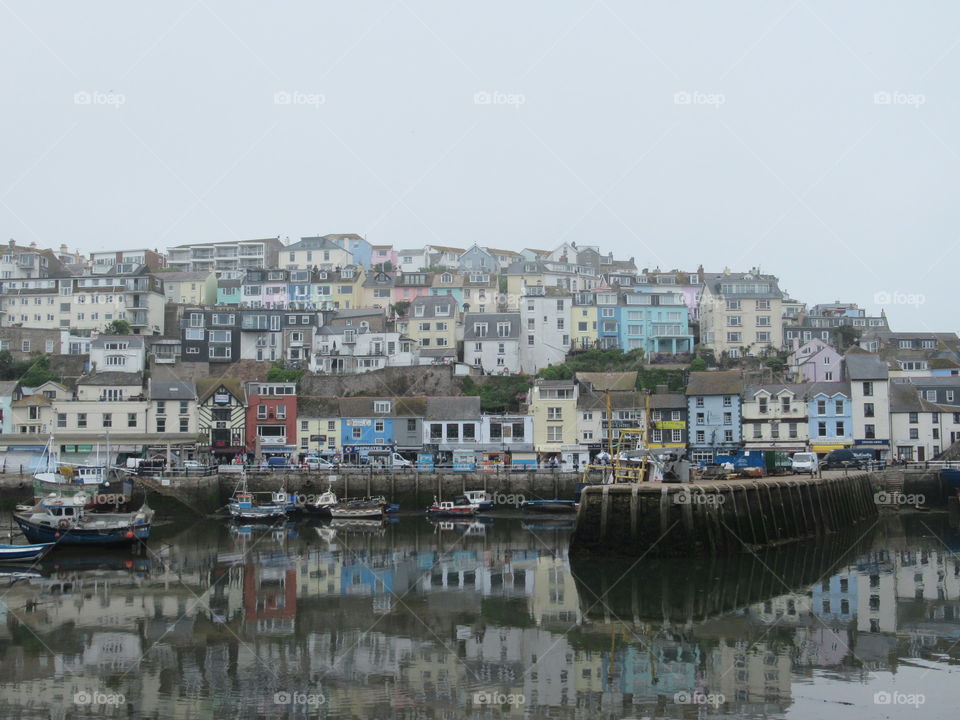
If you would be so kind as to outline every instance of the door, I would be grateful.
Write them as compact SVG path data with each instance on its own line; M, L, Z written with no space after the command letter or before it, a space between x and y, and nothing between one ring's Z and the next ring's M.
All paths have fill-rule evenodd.
M925 461L925 449L922 445L917 448L917 460L921 462Z

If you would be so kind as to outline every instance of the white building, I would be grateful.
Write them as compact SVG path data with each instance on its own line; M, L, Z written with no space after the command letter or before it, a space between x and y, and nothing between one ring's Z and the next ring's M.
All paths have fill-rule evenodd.
M890 418L891 446L894 457L905 460L922 461L934 459L940 452L951 444L951 440L960 430L960 408L940 405L924 399L912 384L895 383L890 386Z
M879 454L878 459L888 459L891 439L888 365L876 355L850 352L844 358L846 379L850 381L854 444L865 449L872 449Z
M464 317L464 362L483 369L486 374L514 374L520 371L520 339L521 317L517 311L506 313L467 313Z
M315 332L309 366L311 373L350 374L362 373L387 367L411 366L418 364L418 347L414 341L394 331L375 331L363 327L323 326Z
M131 373L142 373L146 368L145 355L145 345L143 336L125 335L102 335L89 342L89 357L91 372L102 371L109 371Z
M550 365L563 362L571 347L570 330L570 319L573 296L561 288L538 286L527 286L520 302L521 329L520 336L520 366L522 371L529 374L534 374L539 370Z

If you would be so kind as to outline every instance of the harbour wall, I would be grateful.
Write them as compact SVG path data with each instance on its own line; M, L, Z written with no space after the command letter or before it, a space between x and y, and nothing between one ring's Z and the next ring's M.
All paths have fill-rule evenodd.
M581 497L570 553L658 557L682 557L755 551L799 540L818 538L846 529L878 515L874 486L868 473L830 478L767 478L737 481L714 481L685 484L624 484L587 487Z

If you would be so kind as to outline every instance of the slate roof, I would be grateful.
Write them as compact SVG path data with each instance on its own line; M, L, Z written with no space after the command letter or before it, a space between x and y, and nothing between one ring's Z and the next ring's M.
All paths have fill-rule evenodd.
M739 371L710 371L706 372L691 372L685 393L687 396L698 395L739 395L744 387L743 379Z
M924 412L937 413L941 412L950 413L956 412L956 407L940 405L922 398L913 386L905 384L893 384L890 388L890 411L898 413L913 412Z
M312 237L304 237L299 241L285 247L283 251L320 250L345 250L327 236L314 236Z
M708 287L713 295L722 295L720 288L722 284L733 283L767 283L772 287L769 293L738 293L729 295L730 299L746 298L777 299L785 297L778 285L778 277L771 275L755 275L747 273L704 273L704 285Z
M212 378L208 377L195 380L196 389L198 402L203 402L216 392L223 385L233 396L237 397L240 401L245 403L246 397L244 386L241 380L234 378Z
M16 388L19 383L18 381L0 381L0 396L8 396L12 395Z
M481 415L479 396L463 396L461 397L427 397L425 420L479 420Z
M354 417L422 417L426 414L427 398L420 396L412 397L353 397L340 399L340 416L345 418ZM387 413L380 413L374 412L374 401L391 401L391 411Z
M644 393L638 391L622 392L610 392L609 397L610 406L612 410L642 410L645 406L645 398ZM605 410L607 403L607 394L589 391L585 391L578 394L577 403L578 409L594 409Z
M149 391L149 398L155 400L186 400L197 399L196 387L193 382L183 381L173 381L151 380Z
M145 348L144 337L139 335L102 335L91 341L91 349L105 349L105 342L115 342L119 341L128 343L128 349L136 350Z
M521 317L519 312L509 312L505 313L466 313L463 322L464 340L482 340L495 341L518 340L520 336ZM498 336L497 325L501 322L511 322L509 335L505 337ZM475 323L488 323L487 333L486 337L480 337L475 334Z
M846 372L848 379L853 381L862 380L886 380L890 374L888 364L875 354L848 353L844 358Z
M687 407L686 397L681 393L655 393L650 396L650 409L681 409L685 410Z
M119 385L127 386L131 385L142 386L142 373L130 373L106 371L100 372L80 378L77 382L77 386L84 385L104 386Z
M582 383L588 383L594 391L602 392L608 390L612 392L617 391L633 391L636 387L638 373L635 371L627 372L576 372L576 379Z

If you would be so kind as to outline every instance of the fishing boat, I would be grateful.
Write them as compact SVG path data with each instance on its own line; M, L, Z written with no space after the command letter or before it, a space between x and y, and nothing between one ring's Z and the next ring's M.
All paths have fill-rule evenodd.
M74 486L79 485L97 487L106 480L106 463L80 464L63 463L58 461L54 452L55 442L54 437L51 433L38 464L38 470L33 476L39 490L37 494L41 497L62 486ZM97 450L97 459L99 459L99 444Z
M463 496L458 496L452 501L439 501L435 498L433 504L426 509L427 514L433 517L469 517L477 514L477 509Z
M478 512L490 510L494 507L493 496L485 490L470 490L464 492L464 496Z
M386 504L383 498L363 498L354 500L342 501L330 507L330 514L333 519L378 519L383 517L386 512Z
M148 540L154 511L145 504L137 512L112 513L93 512L87 509L90 495L81 492L69 497L51 493L29 510L14 512L13 517L30 543L57 543L65 545L119 545Z
M331 509L339 503L337 496L331 486L326 491L322 493L313 500L303 503L303 509L307 514L325 517L331 517Z
M257 504L253 492L241 491L234 494L227 507L233 519L239 521L262 521L285 518L287 513L285 506L274 504Z
M54 547L55 543L39 543L27 545L0 544L0 563L5 562L19 562L39 560Z
M521 503L520 510L526 512L555 513L567 513L576 511L576 502L572 500L547 499L541 500L528 500Z

